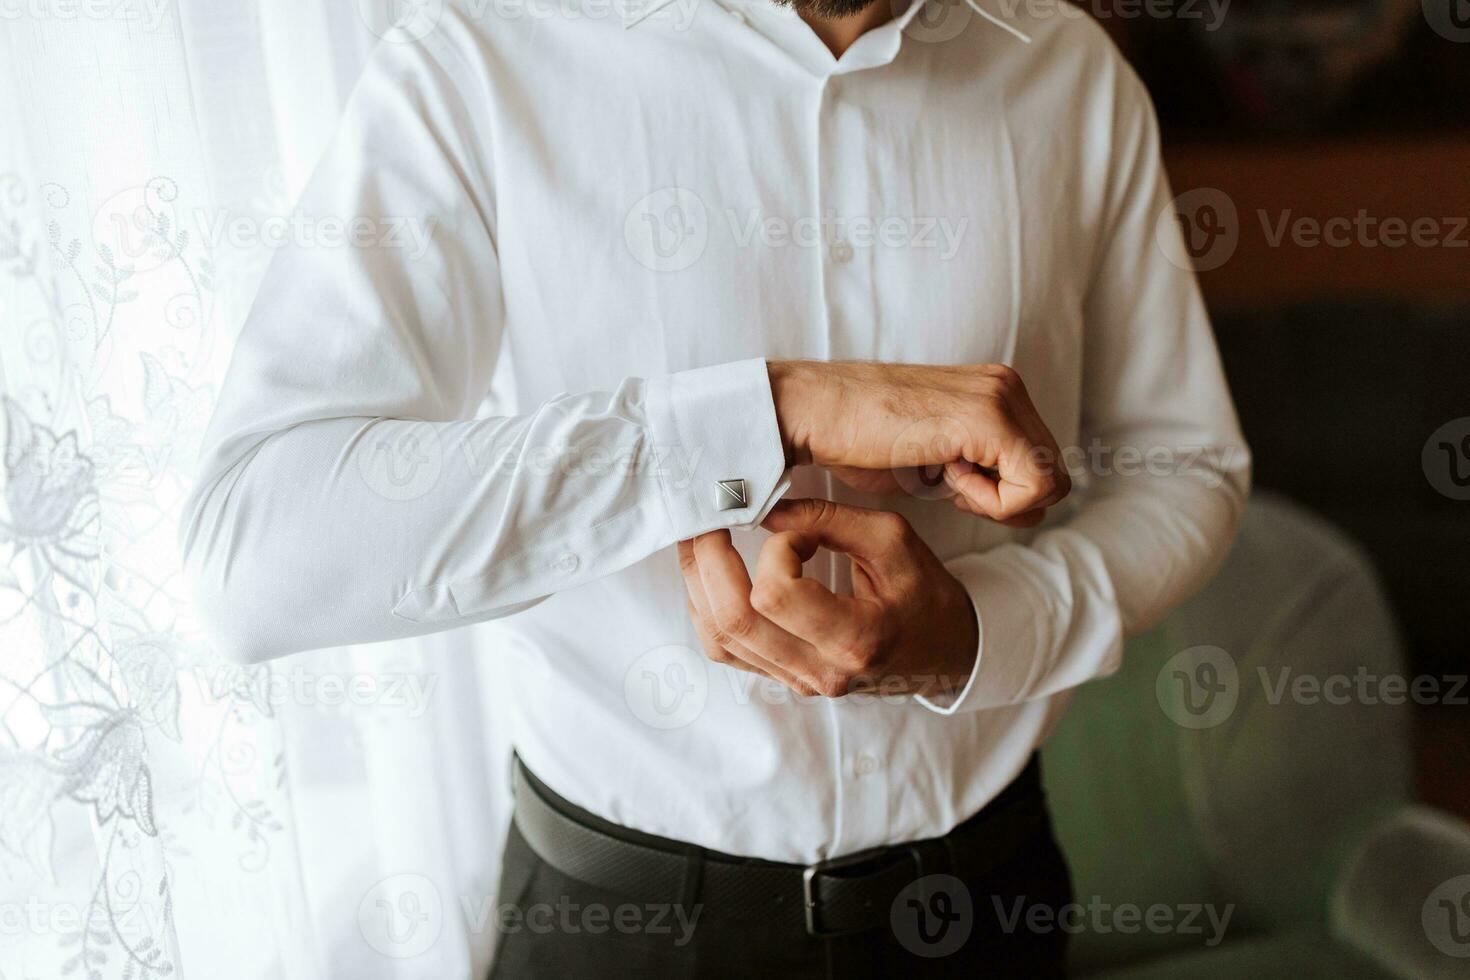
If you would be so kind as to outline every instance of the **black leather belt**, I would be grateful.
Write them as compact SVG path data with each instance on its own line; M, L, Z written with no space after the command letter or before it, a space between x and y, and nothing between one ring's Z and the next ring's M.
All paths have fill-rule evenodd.
M985 808L943 837L876 848L804 866L741 858L639 833L637 842L599 829L568 814L577 809L544 786L516 760L514 826L537 856L567 877L641 904L699 904L705 916L735 919L756 917L789 923L792 929L821 938L863 931L888 923L892 901L913 882L929 874L950 874L971 882L1004 863L1047 825L1038 762L1033 758L1021 775Z

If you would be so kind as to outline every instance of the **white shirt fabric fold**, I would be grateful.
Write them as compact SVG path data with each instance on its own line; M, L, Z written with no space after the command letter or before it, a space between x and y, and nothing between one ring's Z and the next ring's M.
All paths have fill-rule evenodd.
M591 3L579 16L446 9L437 20L389 35L374 56L297 210L306 223L345 223L345 245L295 241L276 256L236 346L182 534L199 604L224 654L252 661L323 646L394 639L491 619L515 702L514 740L523 760L560 794L612 821L727 852L800 863L944 832L979 809L1017 774L1065 707L1067 690L1117 668L1125 635L1147 627L1203 582L1227 548L1246 498L1249 465L1193 273L1166 257L1180 252L1151 108L1142 87L1095 23L1075 16L977 15L963 0L917 5L834 59L795 13L764 0L664 5L625 21L617 7ZM976 670L965 688L929 698L805 699L704 659L687 616L673 543L724 526L750 561L763 538L758 519L786 492L899 510L972 593L982 632ZM899 498L859 494L810 467L786 472L763 358L1013 364L1069 456L1079 489L1040 529L1020 533L959 513L918 480ZM509 357L520 414L481 414L497 364ZM845 560L821 552L808 570L835 589L851 588Z

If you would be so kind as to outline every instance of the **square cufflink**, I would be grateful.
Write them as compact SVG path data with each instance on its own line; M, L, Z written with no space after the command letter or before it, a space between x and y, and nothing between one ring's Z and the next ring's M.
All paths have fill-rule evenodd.
M737 509L742 509L748 506L746 485L744 479L717 480L715 491L715 507L717 511L723 511Z

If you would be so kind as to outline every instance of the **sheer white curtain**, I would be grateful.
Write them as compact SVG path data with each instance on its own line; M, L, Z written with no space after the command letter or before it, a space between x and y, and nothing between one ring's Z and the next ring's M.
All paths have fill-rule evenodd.
M507 816L506 737L497 727L491 650L470 630L409 643L321 651L245 671L217 660L192 616L175 549L176 516L221 373L263 267L281 241L309 233L335 248L330 215L305 230L282 220L331 133L340 107L389 16L405 13L396 0L122 0L104 3L25 0L0 7L0 370L5 449L0 506L0 977L25 978L471 977L483 974L493 933L495 866Z

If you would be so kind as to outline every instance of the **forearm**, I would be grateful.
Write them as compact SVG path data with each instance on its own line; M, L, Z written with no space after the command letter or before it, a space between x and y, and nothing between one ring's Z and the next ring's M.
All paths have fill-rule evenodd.
M756 520L779 484L783 463L759 360L645 382L632 378L613 392L563 396L521 416L435 423L359 417L304 421L267 436L242 451L218 447L187 508L182 543L199 607L224 654L250 662L309 648L417 635L509 614L552 594L616 571L686 536ZM747 481L750 507L717 511L712 485L736 471ZM704 391L716 402L738 397L745 404L746 424L737 429L720 423L718 412L690 389Z

